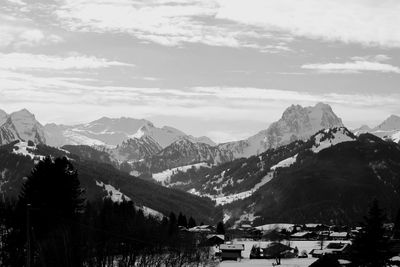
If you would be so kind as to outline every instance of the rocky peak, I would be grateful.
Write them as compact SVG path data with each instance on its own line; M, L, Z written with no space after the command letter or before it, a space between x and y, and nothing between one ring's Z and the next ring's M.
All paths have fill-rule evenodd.
M0 126L5 123L8 117L8 114L4 111L0 109Z
M374 130L383 130L385 131L396 130L400 129L400 117L395 115L391 115L391 116L384 121L384 122L377 126Z

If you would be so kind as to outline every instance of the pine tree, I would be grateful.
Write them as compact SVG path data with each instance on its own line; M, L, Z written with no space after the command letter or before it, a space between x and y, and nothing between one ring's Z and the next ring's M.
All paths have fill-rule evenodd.
M178 216L178 226L188 227L187 226L187 220L185 215L184 215L180 212Z
M48 266L78 266L79 262L78 227L78 218L83 209L84 198L83 200L77 172L69 161L65 158L58 158L53 161L49 156L36 165L23 185L19 198L18 205L18 211L23 216L23 226L27 217L23 215L29 214L31 220L32 238L36 241L41 260Z
M377 200L374 200L371 205L367 216L364 218L363 229L358 236L354 240L350 257L354 266L361 266L382 267L387 266L387 264L392 255L390 251L390 247L389 238L385 236L384 222L386 218L384 211L380 208Z
M217 234L219 234L224 235L225 233L224 225L223 222L219 222L217 225L217 230L216 228Z
M190 217L188 223L188 228L192 228L196 226L196 223L193 217Z
M175 234L173 233L177 232L177 225L178 227L177 219L175 213L171 212L169 216L169 222L168 231L170 235Z
M400 239L400 208L397 213L397 215L395 221L393 232L393 238L396 239Z

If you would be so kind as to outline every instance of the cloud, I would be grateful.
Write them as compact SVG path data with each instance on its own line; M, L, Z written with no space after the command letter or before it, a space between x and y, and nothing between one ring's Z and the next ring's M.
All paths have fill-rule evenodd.
M40 45L47 45L59 43L63 41L63 38L59 35L44 31L38 28L29 25L34 23L28 19L23 19L16 15L17 16L4 15L6 11L2 11L0 7L0 48L8 48L19 49L27 47L32 47Z
M290 40L284 36L262 32L258 32L256 27L250 27L232 22L215 19L218 9L218 2L211 0L197 1L193 0L181 1L162 1L158 0L141 1L119 0L112 1L104 0L89 0L83 1L68 0L54 12L58 18L62 26L71 31L125 33L132 35L144 41L157 43L166 46L180 46L186 43L199 43L212 46L222 46L238 48L243 47L257 49L267 52L274 52L291 51L285 43Z
M59 43L63 41L62 37L54 34L47 34L40 30L31 28L18 26L14 26L0 25L0 48L13 47L11 48L19 49L23 47L31 47L41 45L47 45L52 44Z
M357 43L368 46L396 47L400 47L400 32L397 25L400 25L400 2L391 0L376 1L354 0L350 1L346 0L267 0L251 0L247 1L237 0L217 0L219 7L216 16L217 18L230 20L239 23L260 27L267 31L275 30L287 32L295 36L332 41L338 41L346 43Z
M89 69L104 68L114 66L134 66L130 64L114 61L109 61L103 58L98 58L91 56L76 56L62 57L45 55L41 55L25 53L0 53L0 61L3 63L0 65L0 69L10 69L14 70L21 69L43 69L56 70L79 69Z
M385 73L393 73L400 74L400 69L399 67L388 64L377 62L366 61L356 60L356 61L341 63L323 63L305 64L300 67L304 69L315 70L322 73L360 73L366 71L371 71Z
M359 56L355 56L351 57L351 60L356 61L368 61L383 62L388 61L392 58L391 57L384 54L377 54L379 55L375 55Z

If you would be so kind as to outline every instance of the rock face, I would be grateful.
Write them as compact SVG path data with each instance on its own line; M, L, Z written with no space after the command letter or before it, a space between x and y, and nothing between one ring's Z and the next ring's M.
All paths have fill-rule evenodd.
M6 122L8 115L6 112L0 109L0 126L4 123Z
M0 144L6 144L10 143L15 140L28 141L32 141L36 143L45 143L46 141L43 126L36 120L34 115L27 110L25 109L12 113L6 117L5 121L0 127Z
M245 140L227 143L219 145L221 148L232 151L232 152L236 158L243 157L247 157L259 154L270 148L275 148L287 144L296 140L304 140L322 129L343 126L342 120L335 114L330 106L322 103L319 103L313 107L303 107L299 105L293 105L285 110L280 120L271 124L268 129L261 131L255 135Z

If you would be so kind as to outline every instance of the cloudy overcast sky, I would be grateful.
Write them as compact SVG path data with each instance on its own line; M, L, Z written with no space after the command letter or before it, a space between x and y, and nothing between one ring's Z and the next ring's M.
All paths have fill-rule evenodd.
M157 126L170 125L194 135L206 135L217 141L226 141L248 137L279 118L284 109L291 104L313 105L320 101L329 103L349 128L366 123L373 126L391 114L400 114L400 0L142 0L0 0L0 109L10 112L27 107L43 123L53 122L69 124L87 122L103 116L116 117L125 116L151 119Z

